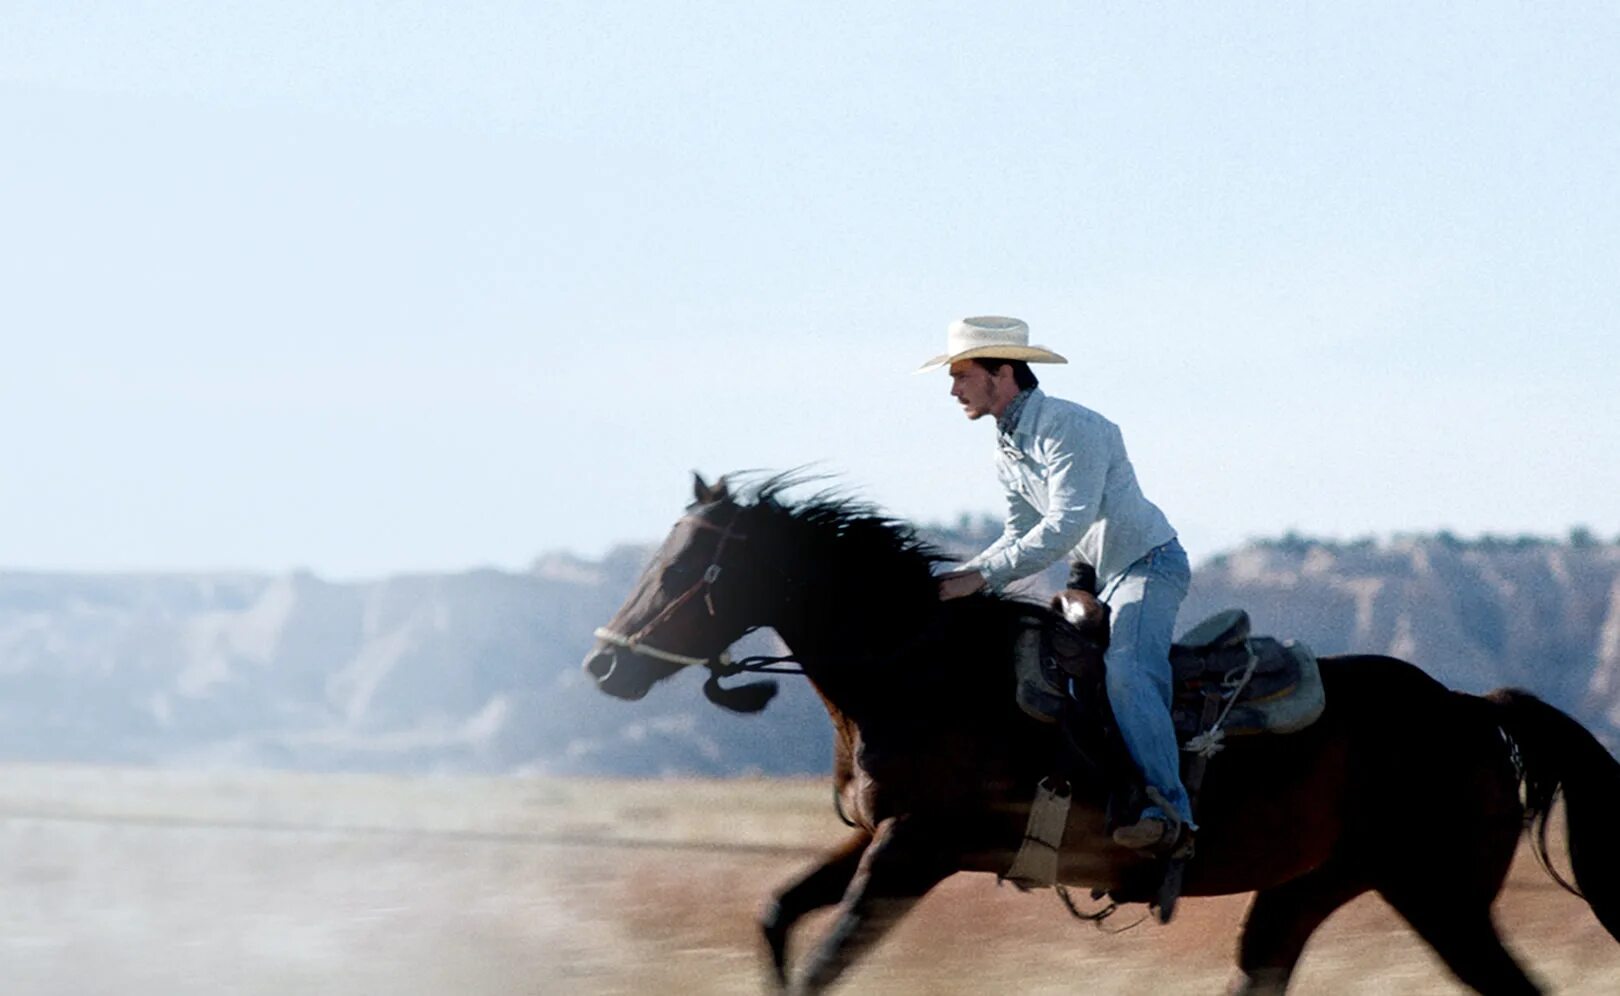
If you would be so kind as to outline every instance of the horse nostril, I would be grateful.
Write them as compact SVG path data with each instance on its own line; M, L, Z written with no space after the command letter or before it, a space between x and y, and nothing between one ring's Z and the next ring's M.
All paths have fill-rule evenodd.
M599 682L607 678L613 672L616 661L613 651L607 650L588 655L583 664L583 669Z

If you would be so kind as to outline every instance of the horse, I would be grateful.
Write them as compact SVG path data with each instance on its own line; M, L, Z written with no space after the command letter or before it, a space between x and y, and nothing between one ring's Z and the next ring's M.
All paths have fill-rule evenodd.
M845 839L772 895L759 919L773 987L798 994L824 991L940 881L961 871L1003 875L1022 841L1037 785L1051 772L1062 732L1025 715L1015 704L1014 642L1022 628L1054 619L1050 607L989 592L941 603L934 574L945 559L905 524L833 493L789 501L790 476L777 475L733 495L725 477L712 486L695 474L694 498L583 662L586 673L605 694L632 700L686 666L708 667L707 697L738 712L763 709L776 688L767 684L720 685L738 672L726 648L754 628L774 628L826 706L835 734L834 797L851 830ZM1406 662L1383 655L1322 656L1326 708L1317 722L1297 733L1233 738L1208 767L1198 803L1196 853L1184 866L1183 896L1255 893L1240 932L1234 993L1283 993L1310 935L1335 910L1367 891L1380 895L1437 954L1460 982L1484 994L1536 993L1538 987L1503 946L1490 910L1525 830L1550 873L1546 819L1561 794L1574 884L1554 879L1585 899L1607 932L1620 939L1620 858L1609 844L1608 808L1620 795L1620 763L1578 722L1523 690L1500 690L1483 697L1452 691ZM1162 859L1116 845L1105 830L1109 788L1098 779L1075 779L1057 872L1058 883L1126 895L1163 869ZM832 925L790 973L788 935L800 917L836 905ZM1083 714L1107 710L1099 681L1080 681Z

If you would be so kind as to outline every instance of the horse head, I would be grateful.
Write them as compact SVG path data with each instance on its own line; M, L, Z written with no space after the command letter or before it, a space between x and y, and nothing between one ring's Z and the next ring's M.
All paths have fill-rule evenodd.
M582 666L603 693L634 701L646 695L652 685L691 665L707 666L713 672L704 692L718 704L736 711L759 711L775 692L774 682L722 689L717 682L728 666L727 648L746 633L765 622L757 559L749 555L745 519L749 508L733 500L723 477L712 487L694 473L694 501L678 521L632 589L630 596L608 624L594 632L597 639Z

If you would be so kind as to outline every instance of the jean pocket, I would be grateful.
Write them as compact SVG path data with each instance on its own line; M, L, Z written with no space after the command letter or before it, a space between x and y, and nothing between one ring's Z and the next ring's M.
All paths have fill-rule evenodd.
M1172 540L1153 549L1149 554L1148 563L1150 568L1163 576L1177 579L1185 588L1190 579L1190 566L1188 558L1178 540Z

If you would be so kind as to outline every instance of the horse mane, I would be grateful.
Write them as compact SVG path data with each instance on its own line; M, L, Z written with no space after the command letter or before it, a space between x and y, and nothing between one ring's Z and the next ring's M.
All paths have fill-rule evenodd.
M780 512L814 539L829 546L837 544L843 557L932 578L934 567L953 559L919 536L914 526L884 513L868 502L833 489L824 489L796 502L787 502L783 493L812 479L791 471L771 476L760 483L754 493L754 505Z
M784 492L817 480L792 470L746 485L735 500L751 534L780 532L777 556L818 601L804 610L826 613L834 601L846 637L877 647L915 638L928 631L959 644L965 635L985 642L981 654L930 656L928 666L941 670L970 669L980 675L1000 670L983 658L999 650L1010 674L1010 645L997 639L995 633L1015 619L1046 613L1045 607L1015 596L988 591L951 602L939 602L936 568L956 560L920 536L915 526L886 514L868 502L831 488L791 501Z

